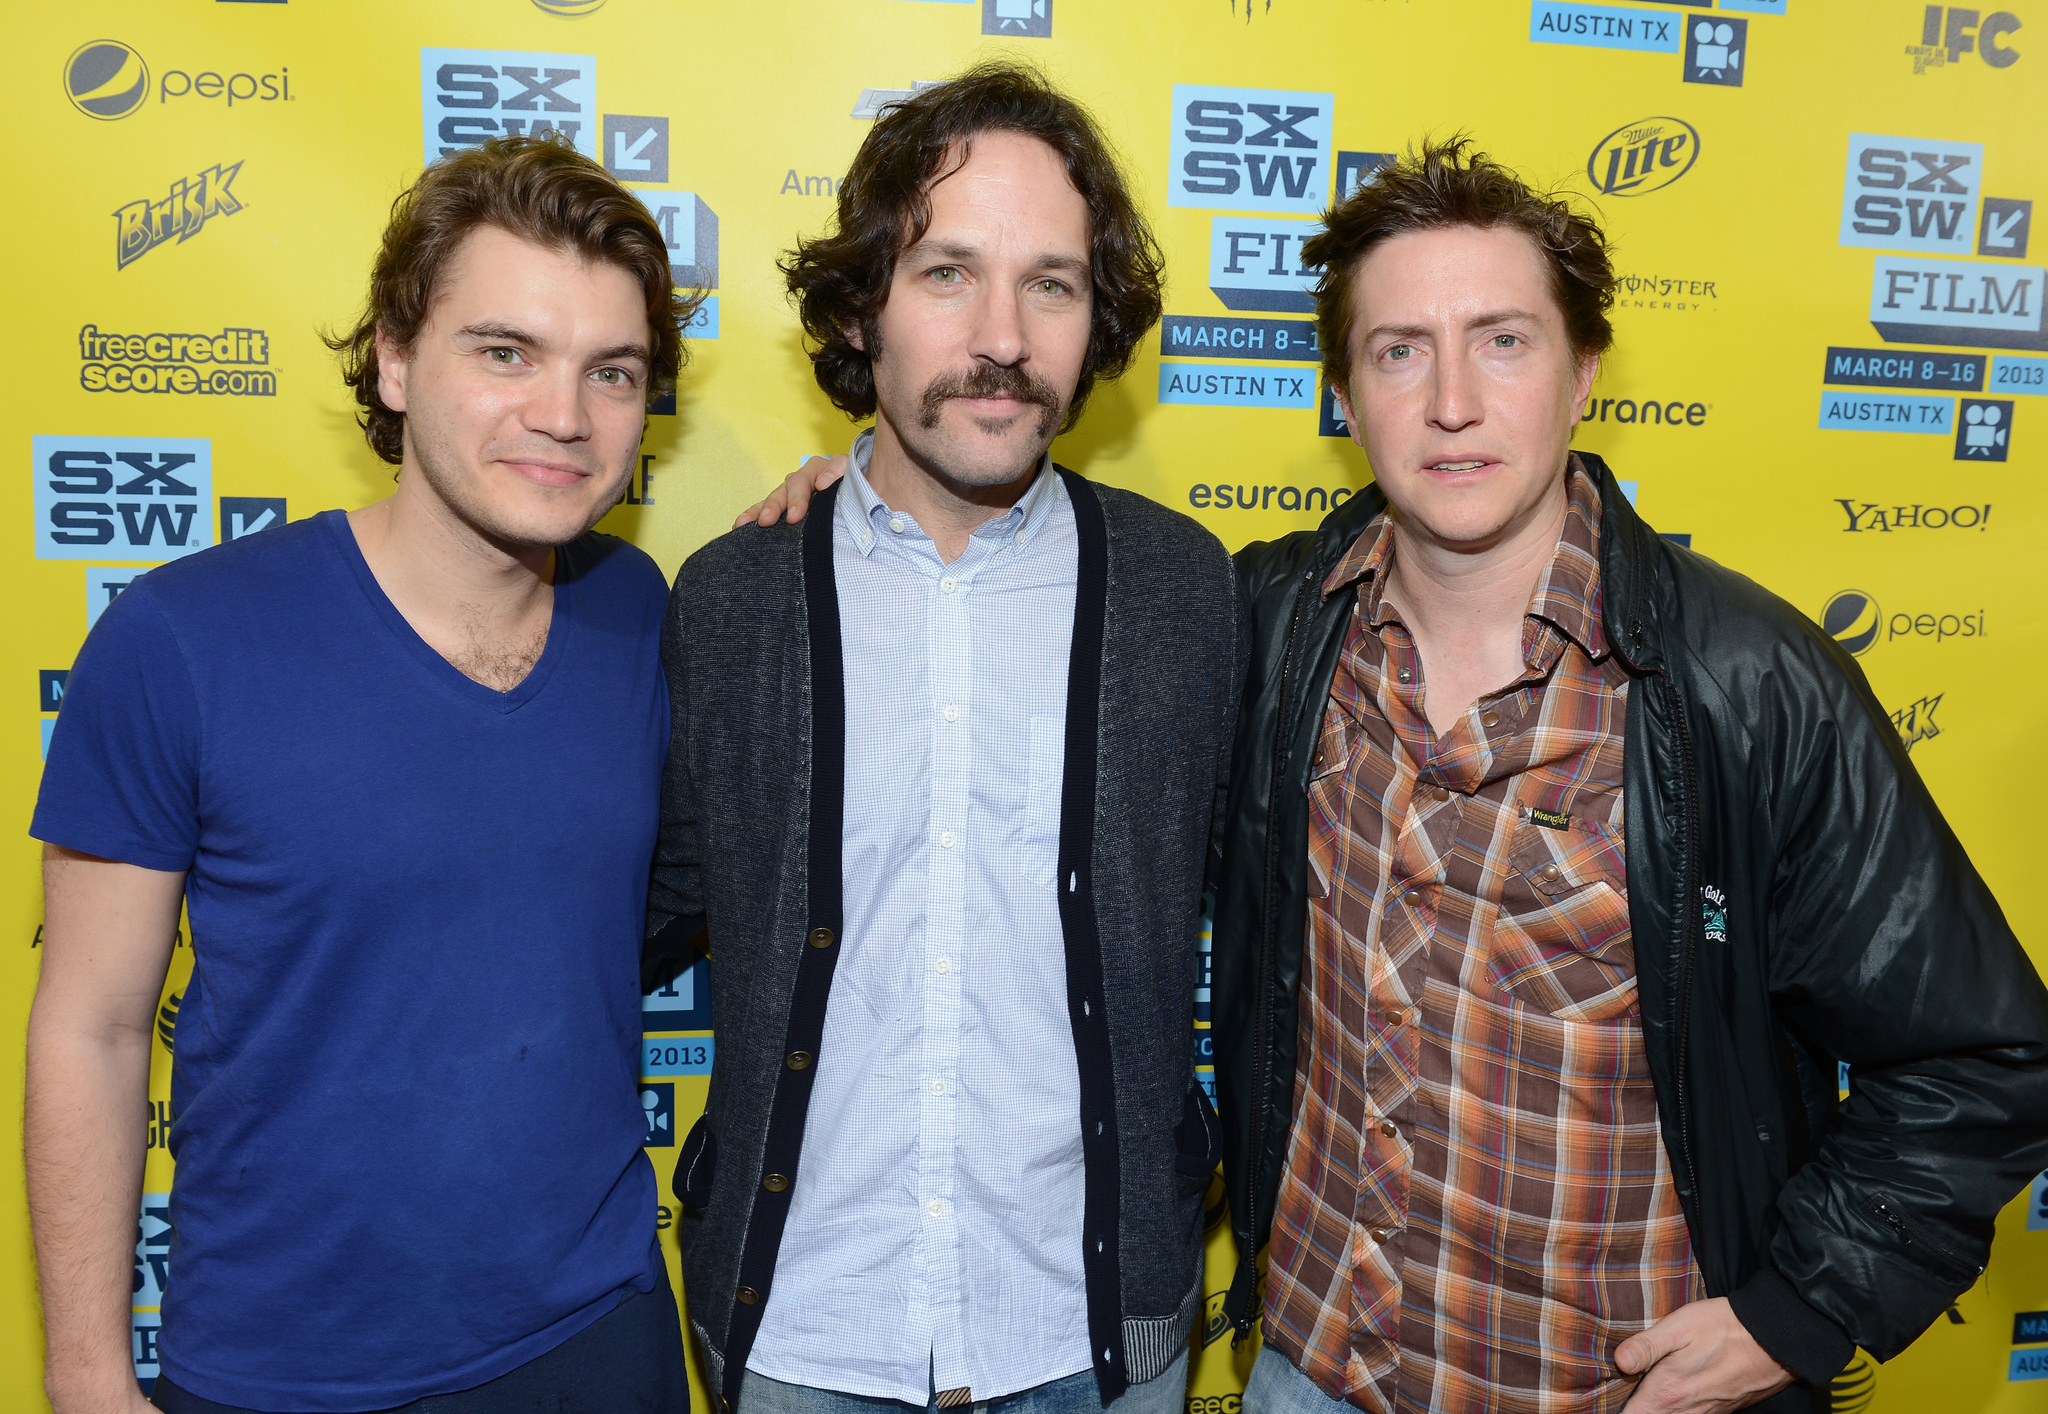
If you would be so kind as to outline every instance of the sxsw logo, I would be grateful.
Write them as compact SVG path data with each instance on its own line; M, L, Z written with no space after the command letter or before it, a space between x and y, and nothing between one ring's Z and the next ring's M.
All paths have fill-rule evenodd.
M220 498L220 542L224 544L251 534L283 525L286 519L286 498L244 497L224 497Z
M1839 237L1840 245L1968 255L1976 235L1975 213L1983 163L1983 144L1852 133L1850 137Z
M1169 204L1176 206L1316 216L1330 192L1334 98L1324 93L1176 84L1174 88L1170 153Z
M674 1082L643 1084L640 1091L640 1101L646 1125L642 1147L674 1147L676 1143L674 1109Z
M718 260L719 218L694 192L640 188L635 193L660 227L668 252L674 278L679 285L710 290L718 286Z
M460 147L474 145L494 136L558 131L586 156L596 157L595 65L593 56L423 47L421 54L425 162L430 163Z
M1973 347L2048 349L2048 330L2044 330L2043 301L2048 272L2040 267L1881 255L1874 260L1870 312L1872 324L1886 341Z
M206 439L35 435L32 440L36 558L53 559L162 561L177 558L212 543L206 510L212 498L210 442Z
M622 181L664 184L669 180L669 118L620 115L605 115L603 119L604 146L602 156L603 166Z

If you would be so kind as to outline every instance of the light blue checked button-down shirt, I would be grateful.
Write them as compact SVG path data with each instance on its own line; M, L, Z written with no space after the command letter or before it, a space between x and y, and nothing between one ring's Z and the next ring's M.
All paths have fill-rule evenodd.
M779 1381L924 1405L931 1392L969 1388L978 1403L1091 1369L1082 1260L1083 1168L1079 1099L1055 881L1069 652L1076 591L1077 541L1071 502L1047 458L1019 504L975 530L962 557L948 565L913 519L885 505L865 477L872 433L858 439L835 509L834 548L845 666L846 745L843 931L791 1210L749 1369Z

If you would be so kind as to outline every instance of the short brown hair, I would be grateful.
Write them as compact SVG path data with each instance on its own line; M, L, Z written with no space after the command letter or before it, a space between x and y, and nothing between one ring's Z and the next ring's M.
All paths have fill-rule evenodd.
M1362 259L1387 238L1408 232L1465 226L1515 229L1532 238L1547 262L1552 293L1563 314L1567 338L1577 359L1606 352L1614 336L1607 313L1614 301L1615 283L1608 243L1597 225L1558 196L1537 193L1506 167L1471 149L1463 135L1432 143L1381 170L1354 193L1337 201L1324 217L1324 230L1303 245L1301 261L1323 270L1314 293L1325 375L1332 384L1344 386L1351 371L1352 292Z
M1056 154L1089 210L1091 238L1091 330L1088 350L1062 430L1075 424L1097 378L1116 378L1128 367L1138 344L1161 317L1163 257L1107 142L1086 110L1029 67L989 61L886 108L862 144L839 190L835 229L826 236L801 242L780 262L809 342L816 380L833 404L855 419L869 417L877 408L871 354L879 349L878 316L886 303L898 256L922 238L930 223L930 187L965 163L972 138L984 132L1012 132L1040 140ZM857 329L868 353L848 336Z
M573 252L587 261L611 264L636 277L644 293L651 340L650 399L672 389L685 355L680 328L702 297L676 291L663 233L640 202L605 170L551 129L540 134L497 137L434 161L395 202L372 271L366 309L351 331L324 339L341 357L344 381L353 389L367 442L380 458L395 465L402 460L404 415L385 406L378 392L377 336L380 330L399 347L409 349L430 314L449 260L472 230L488 225L551 249Z

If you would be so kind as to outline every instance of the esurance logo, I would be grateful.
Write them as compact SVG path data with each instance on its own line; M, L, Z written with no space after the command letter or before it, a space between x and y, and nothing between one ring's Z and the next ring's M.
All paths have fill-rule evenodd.
M1318 216L1330 190L1334 99L1325 93L1176 84L1173 89L1173 122L1170 140L1169 204L1173 206Z
M181 243L194 237L213 217L236 214L244 208L231 189L243 163L238 162L228 165L217 165L172 182L164 200L143 198L119 207L113 214L117 222L117 269L122 269L160 245L173 241Z
M1975 212L1983 163L1983 144L1856 134L1850 136L1839 238L1840 245L1961 255L1970 255L1976 234Z
M127 117L139 109L147 97L150 82L147 64L136 50L120 41L101 39L79 46L64 63L63 82L67 98L78 111L97 120L110 121Z
M1603 195L1637 197L1665 188L1688 173L1696 161L1701 147L1698 131L1681 119L1664 116L1642 119L1618 129L1599 140L1589 156L1586 171L1593 186Z
M595 94L595 62L593 56L425 47L421 49L424 159L429 164L460 147L476 145L492 137L557 131L587 156L598 157Z
M275 396L277 375L267 367L267 334L261 330L228 327L217 334L195 333L120 334L103 332L90 323L79 331L80 385L85 391L257 396Z
M212 543L208 509L212 498L210 441L206 439L34 435L32 441L36 554L37 559L163 561L181 557Z

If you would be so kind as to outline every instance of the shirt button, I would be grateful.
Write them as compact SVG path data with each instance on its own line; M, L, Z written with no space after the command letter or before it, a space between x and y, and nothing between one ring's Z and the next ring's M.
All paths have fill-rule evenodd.
M786 1176L778 1174L768 1174L763 1181L763 1188L772 1193L783 1193L789 1186L789 1180Z
M942 957L935 962L935 970L941 974L946 974L950 972L951 968L950 960Z
M942 1080L935 1080L931 1083L930 1092L934 1097L943 1097L946 1092L946 1083Z
M942 1216L944 1211L944 1206L943 1201L934 1199L928 1204L927 1211L931 1216L936 1217Z
M1554 882L1561 877L1561 869L1557 864L1553 863L1543 867L1540 873L1540 877L1547 882Z
M1403 902L1412 907L1420 907L1423 901L1422 894L1415 890L1409 890L1403 894Z
M1382 1120L1379 1126L1379 1130L1383 1137L1393 1138L1398 1134L1397 1126L1389 1120Z
M940 837L940 843L942 848L950 849L956 846L956 837L954 833L950 831L944 831Z
M810 1052L799 1050L790 1053L786 1058L786 1067L794 1071L801 1071L807 1069L814 1061Z
M1390 1026L1400 1026L1406 1018L1405 1013L1399 1009L1388 1009L1385 1013L1386 1022Z
M892 517L889 523L891 529L894 533L901 534L905 532L905 521L900 517Z
M956 581L951 577L945 577L940 580L939 587L942 593L951 595L955 590L956 586Z
M1410 669L1403 668L1397 671L1397 678L1400 683L1404 684L1408 684L1412 682L1412 673Z
M1500 726L1501 719L1498 713L1490 711L1482 714L1481 721L1483 726L1490 729Z
M1429 798L1437 802L1448 801L1450 794L1449 790L1441 786L1431 786L1428 791Z
M943 716L945 721L950 722L956 722L959 716L959 712L956 706L948 705L943 708Z
M1379 1244L1384 1244L1389 1241L1392 1235L1392 1230L1384 1227L1377 1227L1370 1230L1370 1234L1375 1242Z

